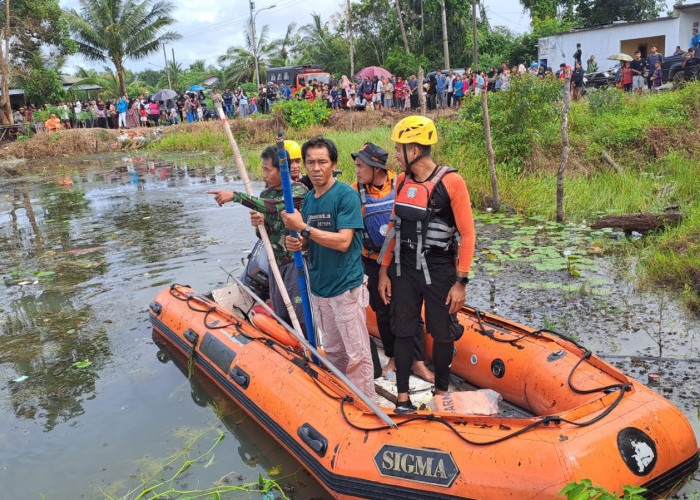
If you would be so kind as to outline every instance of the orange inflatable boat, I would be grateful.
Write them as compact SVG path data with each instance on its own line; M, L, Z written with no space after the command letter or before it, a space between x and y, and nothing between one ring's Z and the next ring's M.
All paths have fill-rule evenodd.
M698 442L686 417L666 399L627 376L576 343L546 331L538 331L465 307L458 316L466 331L457 344L452 371L477 389L492 389L503 397L498 414L477 415L425 409L409 415L394 415L392 407L382 408L397 427L388 426L337 377L306 359L297 342L274 319L255 317L248 307L226 309L188 287L174 285L162 291L149 306L152 325L163 341L186 356L283 446L336 498L407 499L529 499L554 498L566 484L586 478L618 494L626 484L646 487L649 496L661 495L677 487L699 467Z

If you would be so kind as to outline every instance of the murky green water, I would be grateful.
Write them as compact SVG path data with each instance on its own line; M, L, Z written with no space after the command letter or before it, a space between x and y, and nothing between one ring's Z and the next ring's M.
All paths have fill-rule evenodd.
M239 275L242 258L255 242L246 209L239 206L217 207L206 189L243 187L233 179L234 169L204 155L145 160L104 157L30 164L28 172L0 179L0 274L4 281L0 303L0 499L136 497L155 466L197 437L187 456L177 456L166 471L173 475L187 457L195 458L212 447L220 431L226 436L206 458L185 472L176 484L183 489L203 489L222 478L225 485L241 485L265 476L280 480L295 499L328 498L319 485L262 430L204 380L190 383L174 363L167 361L153 341L146 307L159 290L172 283L184 283L204 292L225 281L227 272ZM592 350L609 355L611 361L644 383L652 372L662 375L658 390L682 408L700 436L698 409L700 405L700 321L685 316L671 301L659 295L636 294L630 284L614 277L622 264L595 256L620 235L591 232L584 228L518 220L487 215L480 218L475 279L469 285L467 303L528 325L550 328L575 337ZM233 493L230 498L261 498L260 493ZM689 494L700 490L698 479L686 488Z

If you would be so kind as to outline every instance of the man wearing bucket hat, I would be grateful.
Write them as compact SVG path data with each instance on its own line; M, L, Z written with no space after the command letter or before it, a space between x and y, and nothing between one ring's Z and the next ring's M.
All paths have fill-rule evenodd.
M464 304L469 272L474 251L475 235L469 195L466 185L455 169L437 165L431 156L431 146L439 140L433 120L420 116L410 116L400 121L393 130L391 139L395 142L395 155L403 171L397 178L393 218L388 229L386 254L380 255L379 292L385 303L389 304L393 329L396 335L395 350L398 395L396 413L409 413L416 410L408 395L408 382L412 356L412 336L421 320L421 306L425 305L426 330L434 338L432 356L435 372L435 389L438 395L448 391L454 344L463 330L456 320L456 314ZM461 243L457 245L457 233Z
M384 302L379 294L378 284L380 264L377 260L381 249L384 243L393 206L396 173L387 169L388 151L368 141L357 153L350 154L355 164L355 169L358 181L352 185L360 194L364 227L362 234L363 238L362 261L368 280L367 284L370 297L370 306L376 315L378 328L384 351L389 360L384 373L395 371L394 354L395 337L390 324L390 308ZM434 374L425 366L423 354L423 327L421 322L414 337L414 350L413 373L430 382L434 382ZM371 342L375 379L382 375L382 370L374 342Z

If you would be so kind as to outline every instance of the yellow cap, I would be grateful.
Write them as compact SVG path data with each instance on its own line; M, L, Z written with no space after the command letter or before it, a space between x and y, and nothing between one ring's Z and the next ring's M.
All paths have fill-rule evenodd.
M302 158L301 148L298 143L292 140L284 140L284 146L289 155L291 160L298 159Z
M436 128L432 120L422 116L416 115L407 117L398 122L392 133L391 139L401 144L406 144L415 143L427 146L437 143L438 138Z

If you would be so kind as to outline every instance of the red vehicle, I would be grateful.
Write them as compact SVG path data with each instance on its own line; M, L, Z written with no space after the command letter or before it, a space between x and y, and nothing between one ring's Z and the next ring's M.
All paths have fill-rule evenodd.
M320 65L299 65L297 66L292 66L272 68L267 68L267 78L269 82L279 84L284 83L286 86L291 88L292 92L297 92L303 86L308 86L314 80L326 84L330 83L331 77L329 73L323 71Z

